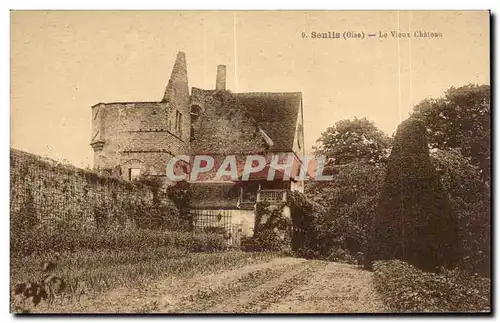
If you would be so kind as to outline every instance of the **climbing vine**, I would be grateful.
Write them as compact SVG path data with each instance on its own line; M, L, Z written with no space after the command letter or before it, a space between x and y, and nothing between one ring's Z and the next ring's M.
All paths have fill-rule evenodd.
M242 249L248 251L282 251L289 248L291 234L292 224L285 211L286 203L272 204L266 201L257 202L255 209L255 219L254 234L251 238L243 239L242 242Z
M311 231L310 227L314 206L301 192L288 192L287 201L276 204L271 204L267 201L257 202L255 210L255 219L254 236L246 239L242 242L242 249L252 251L281 251L289 249L296 250L306 247L308 235Z

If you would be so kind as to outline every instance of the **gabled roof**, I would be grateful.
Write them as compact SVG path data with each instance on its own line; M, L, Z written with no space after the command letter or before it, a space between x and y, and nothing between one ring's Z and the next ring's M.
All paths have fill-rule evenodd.
M292 151L294 140L297 121L299 114L302 97L300 92L281 93L263 92L255 92L253 93L235 93L237 100L265 133L269 136L273 143L272 150Z

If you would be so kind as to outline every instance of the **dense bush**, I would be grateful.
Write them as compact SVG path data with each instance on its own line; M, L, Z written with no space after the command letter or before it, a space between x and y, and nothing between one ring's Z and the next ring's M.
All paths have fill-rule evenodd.
M226 249L226 243L221 235L209 234L197 234L185 232L174 232L134 228L114 230L110 229L96 229L90 228L84 229L75 227L57 231L53 230L48 230L42 226L25 232L23 236L11 236L11 254L14 256L26 256L34 253L41 254L49 251L66 252L71 252L87 250L130 250L145 251L156 248L163 247L172 247L192 252L210 252L224 250Z
M326 130L317 141L318 145L315 149L316 155L327 155L325 173L334 177L331 181L309 182L306 187L306 195L316 205L311 223L312 229L309 233L308 251L304 254L312 255L316 254L320 257L326 259L337 259L350 262L353 254L364 251L366 244L368 229L372 224L378 199L384 179L386 165L392 139L385 134L372 122L364 118L356 118L349 120L342 120Z
M340 167L334 172L332 181L309 183L307 194L310 200L320 205L322 209L316 208L312 223L314 230L315 241L312 246L327 258L331 253L341 249L351 253L363 251L365 247L368 229L373 221L377 202L385 174L385 168L358 162L354 162Z
M332 248L329 253L324 259L328 261L347 263L352 264L356 264L356 258L355 254L351 251L346 249L340 248Z
M193 221L190 210L190 205L193 194L191 186L188 182L184 181L179 181L174 185L168 186L165 193L164 197L165 197L172 201L179 211L179 218L185 223L187 223L189 232L193 229L192 226Z
M241 242L241 250L248 252L279 251L284 251L287 247L283 240L278 237L274 232L266 230L266 231L262 233L252 237L242 237Z
M156 203L152 205L140 204L134 205L131 209L131 216L132 214L136 227L144 229L153 229L175 231L189 231L189 223L180 216L179 209L169 199L165 199L160 203Z
M439 274L424 272L402 261L394 260L390 261L377 261L373 264L374 272L374 282L378 291L382 296L385 303L393 310L399 312L467 312L490 311L490 291L491 283L489 279L467 274L458 270L449 271L444 270Z
M490 276L490 248L491 204L489 188L481 179L479 168L473 165L457 149L443 150L436 149L431 152L431 159L440 177L442 185L447 193L457 221L458 241L456 248L459 253L457 266L472 273L478 273L484 276Z

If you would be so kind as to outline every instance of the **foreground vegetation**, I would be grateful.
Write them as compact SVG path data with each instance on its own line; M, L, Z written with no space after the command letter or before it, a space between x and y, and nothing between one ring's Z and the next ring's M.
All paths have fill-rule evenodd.
M397 312L490 312L490 279L465 274L459 270L444 270L439 274L424 272L402 261L393 260L391 261L378 261L374 263L374 284L388 307Z
M117 288L142 288L154 280L170 277L188 277L209 272L211 273L241 266L258 261L270 259L277 255L269 253L245 253L238 251L231 251L211 253L189 253L185 250L168 247L146 249L142 251L136 250L108 250L92 251L88 250L62 254L54 274L64 279L68 285L57 299L55 305L62 305L66 303L78 302L82 299L93 298L107 291ZM26 257L11 260L11 284L30 281L37 282L41 279L40 264L43 259L47 259L51 255L33 255ZM12 298L12 311L19 312L36 310L30 302L17 302Z
M154 279L175 276L189 276L209 271L211 272L242 265L253 259L265 259L275 256L263 253L249 254L228 250L227 242L218 234L198 234L187 232L173 232L134 228L115 230L71 228L61 231L48 231L41 226L11 237L11 283L13 287L20 283L40 283L47 273L42 270L42 263L53 263L55 267L50 274L62 279L66 285L57 297L59 303L78 301L82 298L94 297L108 290L119 287L130 288L139 288ZM25 311L29 301L20 306L13 304L13 311Z

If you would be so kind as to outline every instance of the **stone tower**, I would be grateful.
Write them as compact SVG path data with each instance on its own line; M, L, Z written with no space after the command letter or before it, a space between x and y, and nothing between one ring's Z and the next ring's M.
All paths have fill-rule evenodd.
M166 102L169 109L169 123L174 126L173 132L177 134L182 140L189 144L190 138L190 128L191 122L190 118L189 103L190 98L189 93L186 58L184 52L179 52L173 67L170 78L165 90L162 102ZM174 128L176 124L178 128Z
M100 103L92 106L92 135L90 144L94 151L94 168L99 170L108 172L127 180L136 179L143 175L150 176L164 176L166 172L166 165L171 158L177 155L190 153L191 117L189 111L189 94L186 59L184 52L178 52L162 101L152 102L128 102Z

